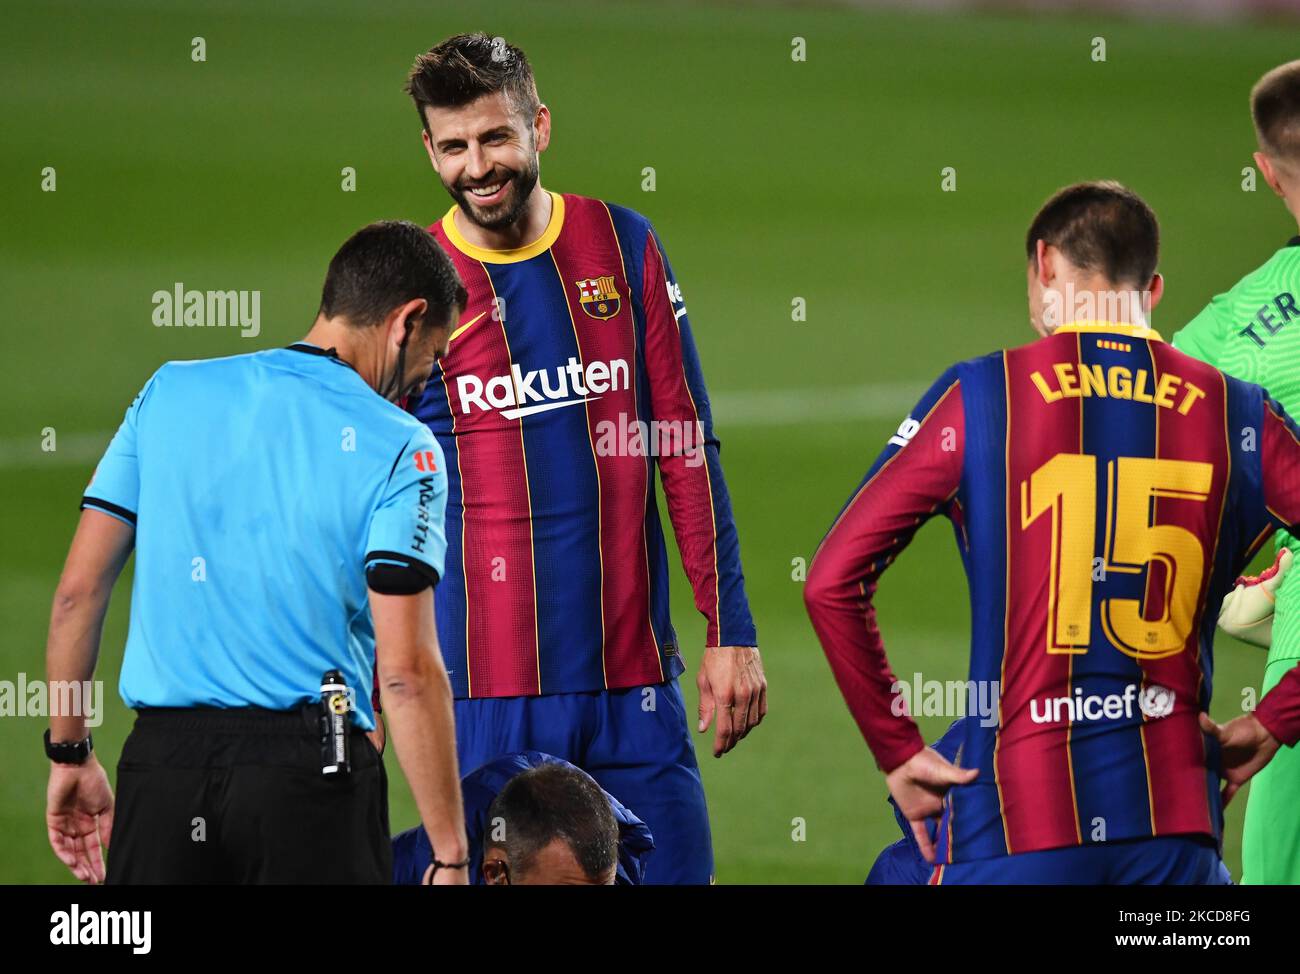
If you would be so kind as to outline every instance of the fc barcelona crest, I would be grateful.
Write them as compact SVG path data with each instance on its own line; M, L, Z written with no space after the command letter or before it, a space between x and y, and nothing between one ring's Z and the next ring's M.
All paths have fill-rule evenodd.
M581 307L587 315L600 320L606 320L616 316L620 309L620 296L616 289L614 276L610 275L575 282L579 291Z

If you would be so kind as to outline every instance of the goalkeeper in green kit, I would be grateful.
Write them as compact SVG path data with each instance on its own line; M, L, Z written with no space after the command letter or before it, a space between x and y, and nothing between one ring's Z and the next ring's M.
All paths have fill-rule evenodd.
M1172 339L1174 346L1236 377L1263 385L1293 416L1300 410L1300 236L1296 236L1227 292L1219 295ZM1300 749L1285 747L1253 779L1248 799L1243 839L1243 884L1300 884ZM1251 108L1260 150L1253 155L1259 170L1296 219L1300 219L1300 61L1294 61L1269 71L1252 89ZM1278 592L1261 698L1300 660L1300 571L1284 574ZM1274 540L1281 560L1285 549L1300 555L1300 539L1279 531Z

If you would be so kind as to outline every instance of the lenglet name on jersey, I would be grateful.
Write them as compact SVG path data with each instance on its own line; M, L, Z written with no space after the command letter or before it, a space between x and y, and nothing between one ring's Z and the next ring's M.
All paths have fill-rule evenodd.
M1039 371L1032 372L1030 378L1046 403L1072 398L1097 397L1131 400L1177 410L1182 415L1187 415L1195 402L1206 396L1203 389L1171 372L1163 372L1154 386L1147 369L1130 370L1127 366L1117 364L1104 368L1099 364L1086 365L1065 362L1054 364L1051 376L1046 377Z

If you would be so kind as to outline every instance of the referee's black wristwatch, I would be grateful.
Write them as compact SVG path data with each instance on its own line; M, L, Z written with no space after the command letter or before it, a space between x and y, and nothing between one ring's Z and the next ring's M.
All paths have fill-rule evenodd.
M84 740L73 742L51 742L51 731L47 728L44 733L44 746L46 755L51 761L62 764L80 765L84 764L93 751L93 740L89 732Z

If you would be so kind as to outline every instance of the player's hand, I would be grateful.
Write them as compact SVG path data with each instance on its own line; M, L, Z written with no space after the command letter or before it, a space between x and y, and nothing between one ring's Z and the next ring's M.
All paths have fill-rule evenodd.
M887 775L886 780L890 793L902 814L909 821L921 852L927 862L933 863L935 857L933 845L927 826L928 821L940 819L943 809L943 798L951 786L968 783L978 776L978 768L963 769L948 761L933 748L925 747Z
M1270 761L1281 744L1250 712L1221 725L1216 723L1203 711L1199 716L1202 731L1216 737L1221 747L1221 766L1225 783L1222 790L1222 801L1225 806L1243 785Z
M1218 626L1225 632L1245 642L1266 648L1271 644L1276 593L1292 564L1292 554L1286 547L1278 551L1274 564L1259 576L1243 576L1238 578L1234 588L1224 599L1218 617Z
M93 754L81 766L52 763L47 790L47 826L50 845L56 855L72 872L77 879L92 884L102 883L106 877L102 851L109 846L113 818L114 798L105 772Z
M715 758L731 750L739 740L760 723L767 712L767 685L758 648L728 646L705 648L696 680L699 693L698 732L705 732L713 718L717 718L713 751Z

